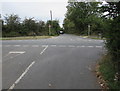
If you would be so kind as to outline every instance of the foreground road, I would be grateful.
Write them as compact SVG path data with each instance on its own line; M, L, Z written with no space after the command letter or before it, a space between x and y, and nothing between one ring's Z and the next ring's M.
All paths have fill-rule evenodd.
M2 62L3 70L3 89L54 89L100 89L100 87L95 76L94 69L95 69L95 65L97 61L101 56L104 50L103 46L103 42L102 40L98 40L83 38L73 35L67 35L65 34L58 37L51 38L51 39L31 40L9 40L3 41L2 52L3 64Z

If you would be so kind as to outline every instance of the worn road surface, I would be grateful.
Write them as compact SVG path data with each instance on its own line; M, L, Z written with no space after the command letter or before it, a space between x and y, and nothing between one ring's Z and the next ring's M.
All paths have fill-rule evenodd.
M95 68L95 65L103 53L104 51L104 45L103 40L99 40L84 38L77 36L64 34L57 37L49 38L50 39L29 40L6 40L2 41L2 75L3 89L101 89L100 85L98 84L97 79L94 72Z

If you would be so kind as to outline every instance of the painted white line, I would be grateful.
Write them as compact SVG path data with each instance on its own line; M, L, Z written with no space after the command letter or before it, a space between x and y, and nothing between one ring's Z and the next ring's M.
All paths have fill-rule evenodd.
M20 81L29 70L31 66L32 68L32 65L36 62L34 61L33 61L22 74L15 82L8 90L8 91L14 89L15 85L19 83Z
M93 48L93 46L92 46L88 46L86 47Z
M51 47L56 47L56 45L51 45Z
M20 47L22 45L14 45L14 47Z
M44 52L48 47L48 44L42 51L40 54L41 56Z
M10 51L9 54L16 53L22 54L26 52L24 51Z
M79 46L81 47L85 47L84 44L83 46Z
M95 46L98 48L102 48L102 46Z

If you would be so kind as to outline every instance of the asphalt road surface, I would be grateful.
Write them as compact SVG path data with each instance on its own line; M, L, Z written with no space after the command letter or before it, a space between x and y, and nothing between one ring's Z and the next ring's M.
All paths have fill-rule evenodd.
M64 34L57 37L49 38L50 39L29 40L6 40L2 41L2 83L3 89L101 89L101 88L97 81L94 70L95 70L95 65L103 53L104 51L104 45L103 40L99 40L84 38L77 36Z

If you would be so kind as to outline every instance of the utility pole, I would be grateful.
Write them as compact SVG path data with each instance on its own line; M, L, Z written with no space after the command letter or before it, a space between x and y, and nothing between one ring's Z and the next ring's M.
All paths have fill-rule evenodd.
M49 35L51 35L51 31L52 25L52 11L50 9L50 11L51 23L49 25Z
M90 25L88 25L88 38L90 35Z

